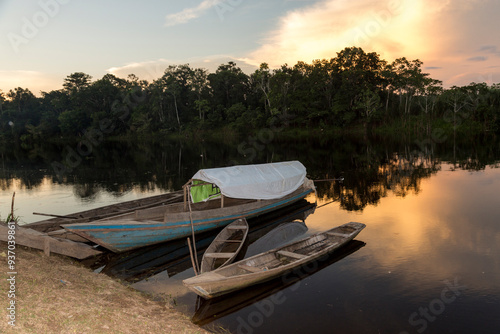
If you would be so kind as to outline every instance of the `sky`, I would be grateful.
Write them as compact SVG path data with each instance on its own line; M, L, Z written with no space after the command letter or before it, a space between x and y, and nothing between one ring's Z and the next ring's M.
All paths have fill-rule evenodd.
M285 64L292 66L299 61L310 63L316 59L331 59L345 47L358 46L369 52L376 52L384 59L390 62L399 57L423 60L423 68L432 78L442 80L445 87L480 82L491 84L500 82L500 33L498 27L500 1L496 0L210 0L146 0L142 1L52 0L0 0L0 90L6 92L17 87L28 88L37 96L42 91L61 89L64 78L77 71L89 74L96 80L109 73L126 78L130 73L149 81L159 78L169 65L188 64L194 68L205 68L212 72L221 64L233 61L249 75L264 61L273 69Z

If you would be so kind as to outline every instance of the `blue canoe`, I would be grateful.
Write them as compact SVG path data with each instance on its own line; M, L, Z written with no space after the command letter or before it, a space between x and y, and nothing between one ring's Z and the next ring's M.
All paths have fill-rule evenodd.
M61 225L67 230L104 247L114 252L121 252L190 236L193 228L195 234L223 227L235 220L241 218L252 218L287 206L304 198L314 190L314 183L305 177L305 169L299 161L292 161L272 164L240 166L200 170L185 186L185 198L195 203L187 205L186 200L182 203L177 203L145 209L117 216L85 223ZM213 193L209 194L210 200L204 201L199 199L200 194L195 194L192 190L201 189L208 184L219 192L219 196L214 198ZM263 194L261 199L258 194Z

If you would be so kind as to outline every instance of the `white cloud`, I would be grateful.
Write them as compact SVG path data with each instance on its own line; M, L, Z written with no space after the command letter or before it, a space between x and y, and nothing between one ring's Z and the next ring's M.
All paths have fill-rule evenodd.
M315 59L334 57L337 52L349 46L359 46L368 51L377 51L388 57L394 57L406 56L418 47L420 54L435 43L423 43L421 36L426 27L420 25L424 8L423 2L406 0L394 1L362 0L323 0L307 8L291 11L280 20L277 27L263 43L261 47L254 51L247 60L255 64L267 62L276 67L284 63L294 64L299 60L309 62Z
M186 23L203 15L206 11L224 1L222 0L204 0L197 6L193 8L187 8L178 13L170 14L166 16L166 21L165 26L172 26Z
M310 62L315 59L332 58L345 47L358 46L368 52L375 51L388 61L404 56L410 59L419 59L431 67L445 67L447 71L439 72L445 76L437 79L445 80L464 70L460 68L465 59L481 56L470 52L479 48L474 46L481 38L486 39L486 34L474 33L478 26L472 19L490 23L491 18L485 17L492 13L493 0L448 0L444 1L424 0L320 0L304 8L290 11L278 21L275 29L267 34L269 37L261 41L261 45L246 57L247 62L257 66L264 61L274 68L284 64L293 65L298 61ZM485 40L482 45L491 45Z
M237 58L227 55L214 55L210 56L192 58L182 61L177 61L165 59L161 59L150 61L136 62L121 66L113 67L106 70L107 72L123 78L127 77L129 74L133 74L142 79L150 81L155 80L161 77L168 66L173 65L188 64L192 68L204 68L211 72L215 72L219 65L228 63L230 61L235 62L244 72L249 73L253 72L256 68L254 65L248 64L242 59Z
M133 74L142 79L149 80L149 81L157 79L161 77L168 66L175 63L171 61L166 59L157 59L157 60L138 62L130 63L126 65L122 66L113 67L106 70L107 72L120 77L126 77L130 74Z

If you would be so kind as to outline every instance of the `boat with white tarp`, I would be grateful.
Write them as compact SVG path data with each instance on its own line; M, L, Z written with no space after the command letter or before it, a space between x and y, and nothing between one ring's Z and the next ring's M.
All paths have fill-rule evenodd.
M283 162L254 165L234 166L199 170L183 187L185 199L181 202L133 211L125 214L84 223L61 225L67 230L115 252L120 252L172 240L223 227L237 219L255 217L289 205L304 198L314 190L314 183L306 177L306 168L298 161Z

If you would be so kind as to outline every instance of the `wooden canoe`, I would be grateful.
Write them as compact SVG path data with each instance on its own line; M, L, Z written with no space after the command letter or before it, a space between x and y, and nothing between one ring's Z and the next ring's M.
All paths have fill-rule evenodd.
M145 209L137 210L133 212L90 222L73 224L75 223L61 225L67 230L104 247L114 252L121 252L190 236L193 228L195 233L200 233L223 227L235 220L241 218L251 218L283 208L304 198L314 190L314 184L305 183L295 191L281 198L267 200L249 199L220 198L204 202L192 204L192 212L186 211L184 203L177 203Z
M66 230L61 227L62 224L83 223L90 222L96 220L112 217L143 209L162 206L183 201L183 190L137 199L109 205L70 214L64 216L58 215L34 213L39 215L54 216L54 218L47 219L32 223L22 225L23 227L32 229L49 235L57 238L66 239L83 242L89 242L89 240L81 237Z
M298 269L296 272L292 272L286 275L286 279L275 278L262 284L257 284L247 288L239 290L235 293L224 295L218 298L214 298L200 301L191 320L199 326L203 326L216 320L243 309L272 295L304 279L305 279L331 265L354 253L366 245L363 241L353 240L336 251L332 255L325 258L324 261L319 260L317 266L309 266L306 271Z
M285 274L302 265L317 260L334 251L354 238L365 228L364 224L351 222L292 243L288 245L265 252L203 274L184 280L183 284L203 298L208 299L216 297L259 283L267 281Z
M249 228L248 224L245 218L236 220L225 227L216 237L204 253L201 263L201 273L208 272L232 263L242 248L248 234Z

